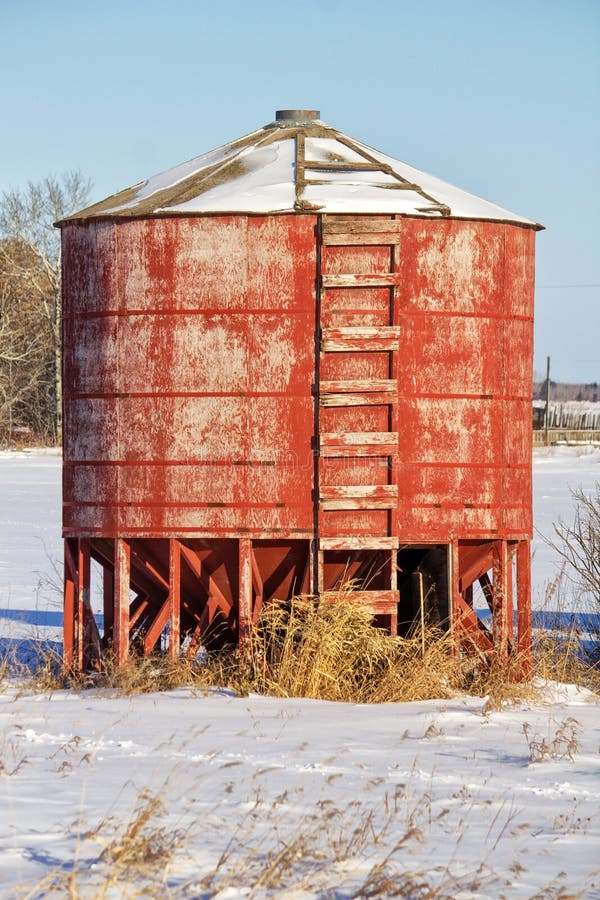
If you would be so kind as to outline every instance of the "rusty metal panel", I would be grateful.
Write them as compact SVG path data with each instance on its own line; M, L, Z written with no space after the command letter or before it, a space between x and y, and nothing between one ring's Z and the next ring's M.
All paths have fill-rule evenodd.
M112 223L102 222L92 222L82 226L74 225L65 226L62 231L62 281L63 315L68 316L78 313L91 313L111 309L116 297L115 244L115 227Z
M481 315L503 312L505 245L505 228L510 227L501 224L481 222L406 220L401 236L400 270L403 276L400 294L400 308L404 311L426 311L432 314L457 313Z
M261 534L309 536L313 533L316 229L315 216L225 216L68 225L64 228L65 380L65 532L145 534L149 536ZM534 233L528 229L497 223L402 219L398 228L399 254L396 323L400 328L398 386L398 532L403 540L425 541L498 535L525 536L531 533L530 414ZM329 288L323 293L320 327L388 325L390 287ZM390 246L323 247L325 273L332 275L389 273ZM389 379L388 354L340 352L323 357L320 377L324 381ZM387 408L380 405L353 407L341 405L321 408L320 427L329 432L375 432L389 429ZM331 459L320 470L324 486L387 484L389 459ZM361 509L329 511L324 535L380 533L387 512Z
M502 535L521 539L531 534L531 425L533 233L520 227L490 223L416 222L405 220L401 235L400 268L405 277L399 290L398 323L402 326L399 358L400 484L399 535L407 542Z
M313 529L313 450L314 420L316 219L313 215L269 218L221 217L126 222L119 225L66 227L65 338L65 532L154 536L266 534L310 537Z

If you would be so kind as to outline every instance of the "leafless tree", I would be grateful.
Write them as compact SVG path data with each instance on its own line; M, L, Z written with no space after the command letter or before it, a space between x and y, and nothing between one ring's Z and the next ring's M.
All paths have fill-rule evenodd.
M1 343L0 358L5 360L6 368L16 354L20 363L27 357L32 358L42 342L41 335L48 333L50 337L49 356L44 372L45 379L51 371L51 419L44 430L56 440L60 436L62 391L61 380L61 282L60 235L52 223L86 205L91 189L91 182L77 170L58 177L49 176L36 183L30 182L25 189L5 191L0 200L0 275L12 302L16 302L23 314L21 323L14 309L7 335L0 334L0 342L3 337L9 339ZM19 350L19 335L22 343Z
M53 354L53 332L48 322L40 320L38 304L19 291L19 285L4 277L0 258L0 433L10 436L15 426L27 426L37 434L49 434L54 414L54 380L52 368Z
M589 495L579 488L571 492L576 504L574 521L571 525L560 520L554 527L556 537L549 541L568 565L567 573L586 596L590 597L600 612L600 483L596 483L594 491Z

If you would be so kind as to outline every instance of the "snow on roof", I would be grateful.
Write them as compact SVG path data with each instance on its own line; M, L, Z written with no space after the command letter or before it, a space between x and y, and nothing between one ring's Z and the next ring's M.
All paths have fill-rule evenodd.
M316 118L303 118L300 111L282 111L285 115L255 132L148 179L66 218L61 223L90 218L119 218L226 213L262 214L300 212L390 214L435 218L446 217L511 222L541 229L537 223L464 191L350 138Z

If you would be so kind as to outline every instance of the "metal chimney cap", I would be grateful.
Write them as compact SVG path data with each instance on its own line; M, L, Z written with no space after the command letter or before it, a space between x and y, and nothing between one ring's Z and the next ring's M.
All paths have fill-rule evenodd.
M292 109L285 109L283 110L276 110L275 117L277 122L308 122L320 119L320 110Z

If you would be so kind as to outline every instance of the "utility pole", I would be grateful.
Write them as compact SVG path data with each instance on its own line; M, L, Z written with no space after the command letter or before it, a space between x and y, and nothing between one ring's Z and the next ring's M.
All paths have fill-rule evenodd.
M545 445L549 446L549 420L550 386L550 365L551 359L549 355L547 358L546 393L545 412Z

